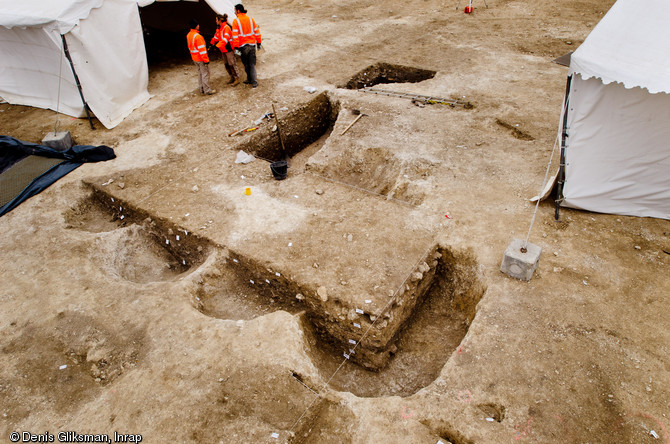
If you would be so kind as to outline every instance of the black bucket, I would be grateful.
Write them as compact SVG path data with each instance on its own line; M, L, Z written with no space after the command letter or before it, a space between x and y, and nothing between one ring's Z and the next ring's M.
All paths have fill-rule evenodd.
M270 167L273 175L276 180L281 180L286 179L287 175L288 161L278 161L270 164Z

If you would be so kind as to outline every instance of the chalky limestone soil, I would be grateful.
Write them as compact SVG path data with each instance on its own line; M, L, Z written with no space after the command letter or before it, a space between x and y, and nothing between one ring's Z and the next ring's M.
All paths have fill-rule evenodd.
M60 116L60 129L71 131L76 143L112 145L118 157L113 161L83 166L0 219L0 272L0 442L8 442L10 432L141 433L145 442L227 443L268 442L336 443L669 442L670 322L665 314L670 299L670 221L562 210L560 222L554 222L552 204L541 203L530 240L544 249L531 282L514 281L498 271L503 252L513 238L525 238L534 207L527 200L539 191L554 146L567 69L550 61L577 48L614 2L488 1L488 8L476 0L474 14L463 14L463 6L434 0L404 2L363 1L325 2L284 0L246 6L262 28L265 50L258 55L259 88L229 87L222 62L212 61L214 96L198 96L195 70L184 50L151 66L149 88L153 98L112 130L89 128L87 122ZM374 220L346 217L347 234L335 223L318 227L324 255L329 245L352 246L373 227L384 227L399 239L420 228L433 233L444 258L435 284L394 338L395 350L388 366L373 374L341 360L339 345L313 328L309 310L297 295L273 297L255 290L236 270L232 247L212 239L243 239L251 231L279 234L301 229L313 214L333 210L330 183L349 190L348 213L366 214L371 198L408 209L414 215L403 223L381 211ZM281 121L324 91L334 106L328 129L293 156L289 179L319 184L288 196L293 211L247 210L243 188L283 190L262 159L245 165L233 163L239 149L272 134L273 122L262 122L258 131L232 138L227 134L251 126L275 104ZM436 75L416 83L387 83L385 89L464 100L473 108L414 104L409 99L375 96L342 87L367 68L380 63L434 71ZM0 103L0 133L36 143L54 128L54 112ZM385 243L380 242L359 253L375 265L358 272L380 282L393 277L398 268L383 266ZM130 195L129 208L148 208L137 218L98 204L87 182L116 196ZM336 248L327 261L343 292L349 285L348 263L338 263ZM300 274L291 264L306 262L314 274L319 261L293 260L289 254L274 256L275 266ZM224 175L238 179L239 186L218 187ZM353 109L365 114L344 135L340 134L356 118Z

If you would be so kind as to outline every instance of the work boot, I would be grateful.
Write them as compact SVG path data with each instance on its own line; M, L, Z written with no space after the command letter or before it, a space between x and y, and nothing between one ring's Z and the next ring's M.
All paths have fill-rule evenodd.
M214 89L212 89L205 94L210 95L216 94L216 90Z
M231 77L229 81L226 83L230 84L234 83L236 80L236 78L235 77Z
M235 78L232 84L233 88L234 87L240 84L241 82L239 78L240 77L236 78Z

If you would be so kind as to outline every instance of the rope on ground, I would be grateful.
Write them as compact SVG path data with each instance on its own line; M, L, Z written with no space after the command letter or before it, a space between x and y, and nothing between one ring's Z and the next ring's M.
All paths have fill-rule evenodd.
M329 182L334 183L360 191L368 194L380 197L386 200L391 200L412 208L418 208L420 207L409 202L398 199L379 193L374 192L370 190L359 187L324 176L314 172L305 170L304 172L320 178ZM266 162L273 163L274 161L270 159L264 158L255 154L252 154L255 158L266 161Z
M192 172L193 169L198 168L202 166L211 162L220 157L220 154L217 154L205 160L188 171L177 177L174 181L175 182L183 178L188 174ZM168 181L168 183L154 191L138 201L138 204L143 202L153 196L172 185L174 184Z
M353 185L330 178L321 175L310 171L304 171L307 173L315 176L325 180L332 183L336 183L365 193L380 197L386 200L391 200L406 206L413 208L418 208L418 206L413 204L409 202L398 199L379 193L369 190Z

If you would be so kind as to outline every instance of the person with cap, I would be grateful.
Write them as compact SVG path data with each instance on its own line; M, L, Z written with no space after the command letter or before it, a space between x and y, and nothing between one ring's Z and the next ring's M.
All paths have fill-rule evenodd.
M237 86L240 82L240 76L232 46L232 31L227 21L228 15L224 14L223 16L219 15L216 16L217 31L209 44L216 46L221 51L226 69L231 78L229 82L233 86Z
M258 86L256 75L256 49L261 49L261 36L259 28L254 19L246 14L247 12L242 4L238 4L234 6L236 16L232 24L232 28L233 48L240 51L241 59L244 66L247 78L243 83L251 84L254 89Z
M217 93L217 92L209 87L209 78L210 74L209 67L209 59L204 38L199 34L199 23L194 18L189 22L190 30L187 36L187 44L193 61L197 67L199 83L201 93L209 95Z

